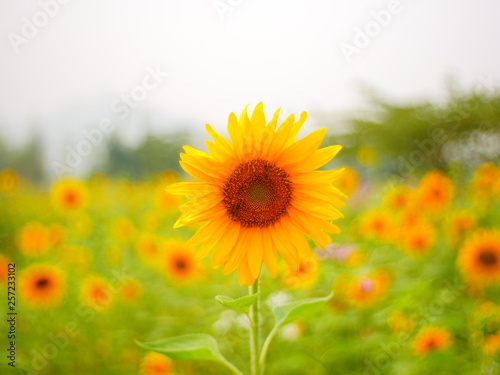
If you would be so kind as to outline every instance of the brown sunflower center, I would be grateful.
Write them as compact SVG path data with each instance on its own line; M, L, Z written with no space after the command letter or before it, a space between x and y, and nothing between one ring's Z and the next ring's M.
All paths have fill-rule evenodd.
M497 255L492 251L488 249L484 250L480 253L478 258L481 264L488 267L491 267L496 265L498 261Z
M36 281L36 287L40 289L43 289L49 286L50 282L48 278L44 277L42 277Z
M187 263L185 259L178 258L175 262L175 267L179 270L183 270L187 268Z
M229 216L233 221L237 222L244 227L259 227L264 228L276 222L282 215L286 214L288 208L291 202L293 189L292 183L287 172L273 163L259 159L257 159L242 164L229 176L223 188L223 202Z

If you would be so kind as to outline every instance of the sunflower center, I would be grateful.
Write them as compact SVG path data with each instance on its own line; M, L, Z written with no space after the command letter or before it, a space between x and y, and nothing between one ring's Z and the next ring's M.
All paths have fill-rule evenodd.
M176 268L179 270L184 270L187 266L186 260L178 258L180 259L176 259L175 264Z
M288 208L291 202L293 187L288 174L281 168L272 163L260 159L256 159L242 164L238 168L234 170L227 180L223 188L223 203L230 218L244 227L259 227L263 228L269 226L279 220L282 215L286 214Z
M71 191L67 191L65 195L65 199L66 203L70 206L74 205L76 203L77 199L76 195Z
M487 249L487 250L482 251L479 255L479 261L485 266L490 267L496 265L498 261L497 256L495 253Z
M38 279L36 283L36 287L40 289L42 289L46 288L49 284L49 279L45 278L47 277L43 277L39 279Z

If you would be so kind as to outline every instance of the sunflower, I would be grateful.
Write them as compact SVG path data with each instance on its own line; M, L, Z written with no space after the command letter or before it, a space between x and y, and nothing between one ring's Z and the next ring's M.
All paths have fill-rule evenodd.
M383 199L383 205L389 209L398 211L407 207L411 204L414 194L414 190L408 186L400 185L393 188L386 193Z
M143 288L141 283L136 279L130 278L126 279L120 291L120 295L122 300L126 302L131 303L137 300L142 296L143 292Z
M98 276L88 276L83 282L81 286L81 297L84 303L95 310L104 310L108 308L111 304L112 300L111 287L108 281L102 277Z
M472 191L472 196L478 200L484 202L488 202L491 197L496 194L498 196L500 193L500 167L491 162L489 163L485 163L479 166L475 169L473 177L470 188Z
M126 217L118 217L111 222L110 227L110 233L111 237L117 241L122 245L128 245L133 239L135 232L135 227L132 221Z
M414 354L424 356L432 352L440 351L445 349L449 347L452 343L450 334L448 330L444 328L431 326L427 326L420 331L415 339L413 343Z
M342 146L331 146L318 149L326 133L326 129L320 129L295 142L296 136L307 116L304 111L297 122L290 116L277 128L279 109L272 120L266 125L262 102L255 107L250 119L245 108L238 121L234 112L229 115L228 131L231 142L216 133L210 125L206 126L207 132L213 137L214 142L207 141L208 154L186 146L181 154L181 167L200 182L182 182L167 187L169 193L193 197L189 202L181 206L182 214L175 224L174 228L203 222L206 224L189 240L192 245L203 245L198 253L199 259L207 256L213 249L212 260L213 267L222 267L225 275L237 270L240 284L252 285L260 273L263 261L272 276L276 276L278 251L290 266L298 267L300 260L311 255L309 244L303 235L309 236L319 248L323 248L332 241L324 231L339 234L339 229L328 221L343 217L336 208L344 204L339 198L346 196L331 184L340 177L342 170L314 170L329 162L340 150Z
M287 286L291 288L298 288L310 286L315 283L318 277L318 261L314 256L310 256L301 260L298 268L293 268L287 265L287 269L283 272L282 279Z
M46 227L40 223L36 222L30 222L24 225L17 233L16 238L16 243L21 253L30 256L34 256L41 255L47 252L50 244L50 240L49 233Z
M196 275L199 268L197 263L196 256L194 249L186 243L174 241L168 241L163 245L164 253L163 251L164 259L163 264L168 275L177 281L185 281Z
M403 248L407 253L411 255L415 255L419 256L428 254L432 249L434 247L436 235L433 225L426 221L422 221L410 227L404 229L401 234L401 244Z
M173 366L173 361L168 357L162 354L154 352L148 352L144 357L141 364L140 373L142 375L170 375L174 373Z
M7 169L3 169L0 173L0 191L7 194L15 192L18 187L20 178L19 177L15 170L14 170L10 168L5 168Z
M51 187L51 197L53 205L61 212L74 212L84 208L87 204L88 200L88 192L84 183L74 179L67 178L56 181Z
M349 167L345 167L343 173L338 180L337 185L344 193L349 195L353 193L359 187L360 181L360 176L358 172L355 168Z
M453 183L450 178L449 178L441 172L437 170L431 170L424 175L420 181L417 193L418 197L418 202L420 203L421 207L430 212L436 213L440 212L450 204L454 197L454 191L455 191Z
M147 265L153 265L157 264L161 253L160 244L159 238L154 234L144 233L139 236L137 240L135 248L137 255L142 262Z
M390 213L385 210L374 210L364 214L361 218L360 222L359 229L360 234L367 238L374 239L379 241L384 242L388 241L392 239L394 234L394 227L392 217Z
M457 263L465 278L475 284L491 284L500 282L500 231L493 229L480 229L467 238L459 252Z
M367 308L372 306L372 305L385 298L389 285L389 276L386 272L378 271L374 271L367 274L358 275L349 281L346 286L346 298L351 306L359 308Z
M48 308L56 306L60 301L65 291L66 283L65 273L58 267L42 263L37 263L29 266L23 270L19 281L20 295L27 304L34 307Z

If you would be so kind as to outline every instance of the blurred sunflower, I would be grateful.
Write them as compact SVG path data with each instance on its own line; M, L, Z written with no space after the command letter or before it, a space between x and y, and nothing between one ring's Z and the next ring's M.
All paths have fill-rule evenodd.
M339 197L346 197L331 183L340 177L342 170L314 171L329 162L340 150L342 146L330 146L318 150L327 130L321 128L298 141L294 141L307 116L303 112L297 122L290 116L277 128L279 109L267 125L261 102L249 117L245 108L239 120L233 112L229 117L228 130L232 143L215 132L209 124L205 127L215 142L206 142L210 154L199 151L188 146L184 147L185 153L181 153L181 165L184 170L202 182L182 182L167 187L168 193L191 196L191 200L181 207L182 214L174 227L206 222L190 241L194 245L203 244L198 255L202 259L214 249L212 256L213 267L222 267L225 275L237 270L240 284L252 285L260 273L263 261L274 278L277 270L277 250L292 267L298 267L301 259L312 254L304 235L310 236L318 247L323 248L332 241L324 231L339 234L339 229L328 221L343 217L336 207L344 206Z
M367 274L358 275L349 281L345 287L346 288L345 295L350 305L359 308L366 308L370 307L377 302L385 298L389 285L389 276L386 272L378 271L374 271Z
M74 179L67 178L55 181L51 187L51 199L54 206L57 209L62 212L74 212L84 208L88 202L88 192L84 183Z
M40 223L36 222L29 222L22 227L17 233L16 238L16 243L21 253L30 256L34 256L41 255L47 252L49 248L49 233L46 227Z
M60 301L65 291L66 285L66 277L64 272L58 267L42 263L37 263L29 266L22 271L19 282L20 295L27 305L34 307L48 308L56 306Z
M394 235L394 227L392 217L390 213L384 210L375 210L368 212L364 213L360 220L359 231L362 236L368 238L375 239L382 242L391 240Z
M475 284L491 284L500 282L500 231L493 229L480 229L475 232L469 237L466 240L459 252L457 263L465 278Z
M138 300L142 296L143 292L142 284L136 279L128 278L130 279L126 279L120 291L121 293L121 299L126 302L131 303Z
M352 194L359 186L360 182L360 176L358 172L355 168L349 167L345 167L344 172L339 178L337 183L337 187L343 192L348 195Z
M313 256L305 258L300 261L299 267L295 268L291 267L288 264L285 271L283 272L282 277L284 284L291 288L298 288L305 287L313 285L316 281L318 277L318 260Z
M160 242L159 237L153 234L146 233L140 235L137 240L135 248L138 257L144 264L149 265L157 265L161 253L160 246Z
M132 221L126 217L118 217L111 222L110 227L110 234L112 238L122 245L128 245L132 240L134 236L135 232L135 227Z
M406 253L417 256L426 255L431 251L434 246L436 235L434 227L431 223L422 220L417 224L403 230L401 234L401 244Z
M431 170L424 175L420 181L417 193L418 197L418 201L422 208L434 213L440 212L450 204L454 197L454 193L455 189L452 180L438 170Z
M489 201L489 198L493 195L500 195L500 166L498 166L493 163L489 162L490 163L485 163L479 166L475 169L470 188L473 197L477 200L483 200L483 202L478 202L483 204Z
M174 372L173 361L168 357L162 354L154 352L148 352L144 357L141 363L140 370L140 375L172 375Z
M420 331L415 339L413 343L413 350L416 355L424 356L432 352L440 351L445 349L449 347L452 343L450 334L448 330L444 328L431 326L427 326Z
M163 264L168 275L178 281L185 281L197 275L199 268L196 258L194 249L186 243L174 241L168 241L163 245L164 253L163 251L164 259Z
M394 210L400 210L409 206L413 200L414 191L410 186L400 185L393 188L387 192L384 196L383 201L383 205L389 209Z
M104 310L108 308L111 304L112 300L111 287L108 281L102 277L98 276L89 276L82 282L81 289L81 298L84 303L95 310Z
M18 187L20 178L19 177L15 170L14 170L10 168L4 168L0 173L0 191L7 194L9 193L13 193Z
M484 338L483 344L482 348L484 353L490 355L494 355L500 352L500 331L495 334L486 335Z

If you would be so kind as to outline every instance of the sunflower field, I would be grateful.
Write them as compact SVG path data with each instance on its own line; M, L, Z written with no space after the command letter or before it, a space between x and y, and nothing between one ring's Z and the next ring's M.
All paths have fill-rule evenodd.
M427 168L411 175L375 179L371 173L377 162L377 147L363 147L347 166L333 158L342 150L323 128L301 138L296 136L307 115L266 120L260 104L250 114L230 115L227 137L206 126L211 138L205 153L186 145L179 159L185 175L169 169L137 181L96 173L87 178L63 177L42 188L9 167L0 171L0 257L2 374L139 374L143 375L234 374L270 375L329 374L500 374L500 165L485 161L472 168Z

